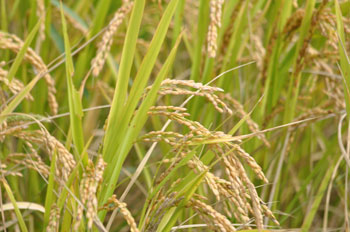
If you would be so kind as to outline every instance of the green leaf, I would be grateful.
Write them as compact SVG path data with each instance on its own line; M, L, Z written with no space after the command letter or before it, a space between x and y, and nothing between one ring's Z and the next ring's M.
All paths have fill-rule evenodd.
M350 63L344 46L345 44L345 38L344 25L342 17L342 13L339 4L338 0L336 0L335 3L336 17L338 37L339 44L338 46L340 57L340 64L342 75L344 79L344 93L346 105L347 116L348 120L350 117L350 95L348 91L349 91L350 87Z
M82 126L82 120L83 114L81 101L79 93L75 88L73 83L72 76L74 73L74 69L70 46L69 39L67 31L67 25L64 17L63 8L61 4L61 16L63 33L64 37L65 49L65 53L66 61L65 59L66 73L66 77L68 89L68 100L69 104L70 120L72 132L73 141L75 145L77 153L76 161L80 159L78 158L83 155L84 145L84 138ZM88 160L85 157L83 160L84 165L87 165Z
M208 17L209 13L209 0L202 0L204 1L199 1L200 5L199 6L199 11L197 25L197 30L196 30L194 38L196 38L194 48L195 46L193 58L193 62L191 66L191 75L190 79L196 81L197 83L200 79L200 67L202 60L203 56L202 53L203 49L203 45L205 42L208 25L209 21Z
M112 117L113 119L121 123L117 123L109 134L107 128L106 135L106 140L112 137L112 146L115 147L119 145L124 138L124 137L117 135L124 134L130 122L132 116L138 104L151 73L160 50L162 44L165 38L166 33L170 24L171 19L175 11L178 0L172 0L166 9L154 35L147 53L138 71L134 81L127 101L125 105L119 109L120 114L115 117L117 118ZM108 163L113 152L105 158Z
M104 140L103 151L103 156L106 161L109 161L111 157L115 154L117 147L115 144L115 140L116 140L119 134L118 126L120 122L115 121L118 119L125 102L131 69L136 47L136 43L139 31L145 4L145 0L137 0L134 4L129 24L125 38L125 42L123 48L122 55L118 72L118 77L113 99L108 119L106 132Z
M324 194L326 193L327 187L329 183L330 179L332 175L335 164L333 163L331 167L329 167L327 171L323 177L323 179L319 188L316 194L316 196L312 204L311 209L306 216L302 226L302 231L305 232L310 231L311 226L314 219L317 211L323 198Z
M177 208L178 207L171 207L165 214L162 219L157 228L157 231L155 232L160 232L164 231L165 228L173 216Z
M161 19L154 36L152 40L147 53L138 71L131 89L126 105L125 112L122 117L125 118L126 122L131 118L134 111L143 93L149 79L150 75L155 63L165 38L172 18L176 9L177 4L179 0L172 0L168 5ZM176 43L175 48L179 43L179 38ZM177 50L172 50L175 52Z
M105 178L107 183L107 187L103 190L101 195L99 199L100 200L100 204L104 203L113 192L114 191L114 187L118 180L121 169L125 159L131 148L133 143L136 139L139 133L146 122L148 117L147 113L150 107L153 106L156 100L158 91L162 82L169 72L175 58L176 53L180 40L180 36L177 42L168 57L165 63L158 74L154 83L151 89L144 100L141 104L139 110L137 110L124 137L124 141L123 142L115 154L119 154L113 156L111 162L109 162L107 167L105 171Z
M123 64L121 61L118 77L117 88L113 100L106 133L103 154L106 161L109 162L116 152L121 140L125 140L125 136L119 136L125 134L127 127L140 99L149 78L164 39L170 23L170 21L175 11L178 0L172 0L169 4L158 26L155 34L152 40L148 51L138 71L126 104L124 104L126 96L122 92L126 93L127 84L129 81L126 75L121 80L122 67L123 69ZM123 85L119 83L124 82ZM112 123L116 121L119 123ZM129 76L130 71L128 73Z

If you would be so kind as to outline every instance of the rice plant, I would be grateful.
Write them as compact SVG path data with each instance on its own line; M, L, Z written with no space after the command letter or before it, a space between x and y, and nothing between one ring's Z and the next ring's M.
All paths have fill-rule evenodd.
M0 0L0 219L1 231L220 231L350 231L349 223L350 111L350 62L349 58L350 6L347 1L307 0L225 0L119 0L79 1L41 0Z

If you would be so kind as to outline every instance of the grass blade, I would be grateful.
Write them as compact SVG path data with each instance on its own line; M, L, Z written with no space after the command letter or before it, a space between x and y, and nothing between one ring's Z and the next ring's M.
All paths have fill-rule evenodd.
M64 37L66 63L66 78L68 89L68 99L69 103L70 119L72 131L72 135L75 146L77 150L78 155L77 155L76 159L79 160L79 156L83 155L82 153L84 149L84 139L81 121L83 116L82 105L80 98L79 92L75 88L73 82L72 77L74 73L74 68L71 53L71 49L68 36L66 22L64 16L63 10L63 6L61 4L61 16L63 33ZM84 165L87 165L87 158L84 158L83 161Z
M127 93L127 89L131 70L132 62L135 54L136 42L138 35L142 18L144 8L145 4L145 0L137 0L134 4L129 25L127 31L123 48L121 60L118 73L118 77L115 91L108 119L106 132L104 140L103 153L103 157L107 162L115 153L117 148L115 145L115 140L117 139L119 131L118 130L118 124L112 121L119 118L122 109L123 109Z
M137 73L128 97L127 101L124 105L119 107L120 114L115 117L112 116L112 108L111 111L111 117L109 118L120 122L115 125L113 129L109 134L107 128L106 135L106 152L111 145L115 148L121 144L121 140L125 138L119 135L126 133L125 132L130 122L132 116L138 104L151 73L163 42L171 20L173 15L175 11L178 0L172 0L165 11L161 20L158 26L147 53ZM108 155L104 156L106 161L110 161L110 157L111 157L115 154L115 150ZM107 144L107 140L111 140L109 139L112 138L112 144ZM112 105L113 108L113 102Z

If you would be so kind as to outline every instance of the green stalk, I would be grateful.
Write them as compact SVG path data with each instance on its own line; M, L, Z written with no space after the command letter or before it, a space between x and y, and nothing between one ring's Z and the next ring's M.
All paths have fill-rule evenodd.
M84 139L82 125L82 118L83 116L82 105L79 93L75 88L73 82L72 78L74 73L74 69L73 62L71 54L71 49L68 36L67 27L63 11L63 7L61 4L61 15L63 35L64 35L65 53L66 60L65 64L66 68L66 78L68 90L68 99L70 116L70 120L72 132L72 136L73 140L76 150L75 155L77 152L76 159L77 160L81 159L78 157L83 156L84 144ZM84 156L83 163L85 167L88 161L87 156Z
M103 149L103 157L107 162L111 160L112 156L114 156L117 148L115 145L115 141L119 135L118 127L120 122L113 121L120 118L121 112L124 106L127 93L127 89L129 81L132 63L135 52L137 38L139 31L143 13L145 2L145 0L136 0L133 7L129 24L125 38L125 42L123 47L122 56L118 72L118 77L115 91L108 119L106 132L104 140Z

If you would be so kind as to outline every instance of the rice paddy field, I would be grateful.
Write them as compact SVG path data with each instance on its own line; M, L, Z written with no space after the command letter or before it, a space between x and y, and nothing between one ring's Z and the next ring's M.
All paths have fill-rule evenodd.
M350 2L337 0L168 0L0 0L0 231L130 231L134 232L215 231L227 232L234 231L350 231L349 215L350 117Z

